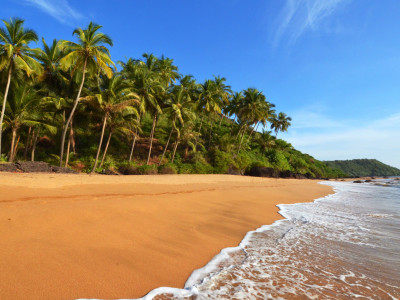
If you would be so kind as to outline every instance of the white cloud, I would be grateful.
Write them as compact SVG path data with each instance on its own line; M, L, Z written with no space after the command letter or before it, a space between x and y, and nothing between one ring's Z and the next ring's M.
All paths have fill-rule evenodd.
M37 7L59 21L63 23L68 23L74 20L78 20L84 17L78 12L70 6L67 0L59 0L55 1L51 0L24 0L25 2Z
M354 125L353 120L340 120L333 122L332 126L318 126L322 123L314 123L314 130L310 130L309 127L300 127L296 128L294 119L294 128L284 135L284 139L287 139L295 148L314 156L318 159L325 160L364 158L375 158L383 162L391 165L400 168L400 112L381 119L373 120L369 120L366 125ZM315 114L317 119L326 125L333 121L322 115ZM336 127L336 123L345 125Z
M279 43L285 35L291 44L294 42L307 30L317 30L319 25L323 19L325 19L337 11L340 7L353 0L287 0L279 18L279 24L275 34L274 43L275 47Z

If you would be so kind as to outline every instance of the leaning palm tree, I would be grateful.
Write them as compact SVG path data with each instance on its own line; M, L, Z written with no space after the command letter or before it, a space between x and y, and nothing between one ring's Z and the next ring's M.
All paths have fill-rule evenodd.
M29 77L33 74L37 74L41 72L41 64L34 59L35 55L39 54L40 49L33 49L28 46L29 43L38 41L37 34L33 30L23 28L24 21L16 18L9 21L2 20L6 28L0 28L0 71L5 68L7 71L7 81L4 94L0 119L0 156L1 158L2 127L8 94L13 73L16 71L21 70Z
M73 73L80 70L82 74L81 82L75 101L67 121L64 126L61 140L60 161L60 167L62 166L64 150L65 139L68 128L80 99L80 97L85 80L86 71L91 74L104 73L111 79L113 72L111 66L115 66L110 57L109 50L103 45L107 44L111 46L113 45L111 38L109 36L98 31L102 26L90 22L87 29L78 28L73 31L73 35L76 35L78 39L78 43L67 41L62 41L61 46L68 53L59 61L63 70L69 70Z
M292 126L291 125L290 121L292 120L290 116L289 118L285 113L281 112L280 112L277 117L272 120L271 123L271 129L273 129L274 130L276 134L275 137L277 137L279 131L283 132L287 131L288 127Z
M113 118L115 114L124 110L135 103L139 103L139 97L129 89L127 82L119 75L114 75L111 79L103 77L100 84L100 93L93 96L82 98L90 103L102 116L103 121L101 135L99 144L93 168L91 172L92 173L96 170L100 152L102 147L103 140L107 122ZM138 116L137 110L131 107L130 110ZM112 131L109 137L111 138Z

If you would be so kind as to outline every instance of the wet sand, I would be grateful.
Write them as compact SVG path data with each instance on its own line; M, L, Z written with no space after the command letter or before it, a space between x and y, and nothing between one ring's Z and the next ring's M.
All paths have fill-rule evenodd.
M331 193L332 189L311 180L274 179L221 175L108 176L94 175L25 174L0 173L0 299L61 299L94 298L107 299L140 297L159 286L182 287L193 270L202 267L223 248L238 245L247 232L282 218L278 213L277 204L307 202Z

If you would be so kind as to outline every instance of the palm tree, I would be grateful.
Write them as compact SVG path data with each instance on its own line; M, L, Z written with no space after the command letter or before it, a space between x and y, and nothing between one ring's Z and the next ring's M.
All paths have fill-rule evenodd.
M244 135L246 131L249 126L253 126L249 138L256 129L259 123L261 123L265 126L267 122L271 119L275 112L272 108L274 105L268 102L262 92L261 92L254 88L249 88L244 91L244 97L237 112L239 118L242 122L243 126L243 130L241 138L239 143L238 152L239 152L243 141Z
M91 74L102 73L106 74L111 79L113 72L110 66L115 66L110 57L109 50L103 45L107 44L111 46L113 45L111 38L107 35L99 32L98 31L102 26L90 22L87 29L78 28L73 31L73 35L76 35L78 39L78 43L67 41L62 41L61 46L68 53L60 61L61 68L65 70L70 69L72 73L81 70L82 74L81 83L73 106L67 121L64 126L61 140L60 163L60 167L62 166L64 150L65 137L70 123L73 117L80 98L80 97L85 80L86 71Z
M273 119L271 122L271 130L272 128L275 132L277 137L279 131L284 132L288 130L288 126L289 128L291 125L290 120L291 122L292 118L287 116L285 113L281 112L278 115L278 117Z
M23 85L15 85L10 95L10 99L7 103L7 108L5 116L5 123L7 127L10 127L12 134L11 146L9 159L10 163L14 160L18 144L18 142L15 144L17 133L21 126L36 126L43 125L54 134L56 132L56 128L48 123L44 123L41 119L41 112L37 109L40 104L40 99L36 92L31 87L21 84Z
M102 115L103 122L100 140L93 168L91 172L92 173L96 170L99 156L103 141L107 121L112 119L116 113L122 112L125 109L135 103L139 103L137 94L133 93L129 88L128 84L120 75L114 75L112 78L102 77L100 85L100 93L93 96L88 96L82 99L87 100L90 104L94 106L98 112ZM111 129L109 139L107 145L107 149L113 131ZM134 108L131 108L132 113L138 114Z
M171 137L174 131L180 132L178 126L176 123L177 119L183 128L184 124L184 119L187 118L194 121L195 115L192 109L192 100L189 94L185 88L181 84L181 86L175 88L172 93L171 97L168 102L169 108L166 110L171 113L172 117L172 124L170 133L161 158L159 162L160 166L167 150Z
M270 131L265 131L263 128L262 132L257 135L255 139L256 142L260 148L260 150L264 153L265 153L271 148L276 145L275 144L276 138L272 136Z
M24 21L15 17L8 22L4 20L3 21L5 28L0 28L0 70L5 69L7 70L7 81L3 99L2 108L0 118L0 156L1 158L2 127L6 104L8 95L13 72L20 70L25 72L28 77L35 73L38 74L41 72L41 65L35 60L34 56L38 54L41 50L29 48L28 44L32 42L37 42L38 38L36 33L32 30L23 28Z
M36 56L37 60L42 64L43 70L42 74L39 78L39 82L43 83L49 91L58 92L65 87L65 82L69 80L61 73L60 64L60 60L64 57L65 53L61 47L61 42L54 39L51 45L49 47L42 37L43 48L41 52Z
M108 137L103 154L102 159L99 166L101 168L105 160L109 146L111 138L114 133L119 133L128 136L132 135L133 133L131 129L132 124L137 124L137 120L138 114L137 110L130 105L120 112L114 112L108 123L109 133Z

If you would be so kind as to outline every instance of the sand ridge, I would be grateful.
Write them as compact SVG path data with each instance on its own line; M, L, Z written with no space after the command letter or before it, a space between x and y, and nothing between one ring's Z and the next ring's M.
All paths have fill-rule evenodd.
M332 192L331 187L320 185L312 180L271 179L223 175L110 176L94 175L24 174L0 173L0 287L0 299L14 299L137 298L160 286L182 287L193 270L202 267L223 248L238 245L247 232L281 218L275 204L311 201Z

